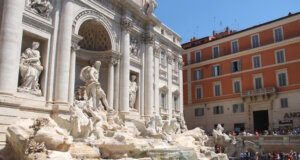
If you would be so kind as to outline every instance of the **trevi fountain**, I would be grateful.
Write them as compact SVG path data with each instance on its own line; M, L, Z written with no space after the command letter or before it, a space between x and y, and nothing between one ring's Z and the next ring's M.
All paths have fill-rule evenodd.
M165 25L154 15L154 11L158 5L155 0L0 0L1 13L0 52L0 159L7 160L19 159L30 160L60 160L83 159L184 159L188 160L199 159L228 159L228 155L214 152L214 144L229 146L227 154L238 149L239 141L224 134L221 126L214 130L212 139L208 137L202 129L196 128L188 131L183 115L183 103L182 74L183 61L181 55L182 50L180 45L181 37Z

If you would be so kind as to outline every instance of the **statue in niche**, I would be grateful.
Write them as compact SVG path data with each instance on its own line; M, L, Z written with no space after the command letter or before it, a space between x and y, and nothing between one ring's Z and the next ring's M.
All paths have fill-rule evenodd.
M43 70L43 66L41 65L40 58L40 53L38 50L39 46L39 42L33 42L32 44L32 48L29 48L24 51L21 55L20 64L19 66L20 70L20 84L18 88L18 91L23 92L28 92L35 95L41 96L41 92L39 83L39 79L40 75Z
M112 111L112 108L108 105L108 101L107 101L105 92L102 90L99 80L98 82L100 68L101 64L101 61L96 61L93 66L87 66L82 69L80 73L80 79L86 83L86 93L88 98L88 102L87 107L96 108L98 108L98 103L100 106L104 106L103 110L104 109L108 111Z
M53 9L53 7L50 0L29 0L29 2L27 2L27 5L31 8L37 13L43 16L48 17L49 17L49 16Z
M147 3L146 14L149 16L153 14L155 9L156 9L158 5L156 1L154 0L149 0L151 1Z
M129 104L131 109L134 110L135 110L136 95L138 90L138 87L136 81L136 75L131 75L131 79L129 91Z
M138 57L138 40L136 39L131 38L130 43L130 49L131 55L136 56L134 57Z

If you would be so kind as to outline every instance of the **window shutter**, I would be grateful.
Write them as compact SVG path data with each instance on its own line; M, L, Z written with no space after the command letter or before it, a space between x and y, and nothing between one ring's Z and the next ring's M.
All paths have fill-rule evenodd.
M203 79L203 73L202 68L199 72L199 76L200 78L198 79Z
M220 107L220 113L223 114L224 113L224 109L223 108L225 107L221 106Z
M214 68L216 67L212 66L212 74L213 78L215 75Z
M219 75L222 75L221 66L220 64L219 67Z
M234 65L232 61L231 63L231 73L235 72L234 71Z
M241 106L241 112L244 112L244 104L241 104L240 108Z
M241 61L238 61L238 70L241 71L242 70Z

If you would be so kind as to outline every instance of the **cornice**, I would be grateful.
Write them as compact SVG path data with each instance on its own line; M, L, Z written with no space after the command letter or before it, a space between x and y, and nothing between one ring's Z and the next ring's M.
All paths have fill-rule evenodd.
M300 42L300 36L297 37L289 39L283 41L270 44L256 48L251 49L243 51L236 53L223 56L222 56L218 58L208 60L198 63L191 64L183 67L185 68L183 69L196 68L194 67L199 67L207 65L214 63L217 63L225 60L237 58L243 56L250 55L255 53L260 52L271 49L281 47L287 45L296 43Z
M297 16L292 16L292 17L281 20L268 24L255 28L254 28L250 30L235 34L227 37L210 42L205 44L190 48L185 50L184 52L187 53L194 51L199 50L212 46L224 43L225 42L231 41L239 38L257 33L265 30L281 26L288 23L295 21L300 21L300 15L295 15Z

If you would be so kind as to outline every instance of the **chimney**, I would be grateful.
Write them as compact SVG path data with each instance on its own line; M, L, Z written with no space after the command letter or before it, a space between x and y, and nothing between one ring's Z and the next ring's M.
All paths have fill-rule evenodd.
M230 34L230 31L228 26L227 25L225 33L226 32L228 34Z

